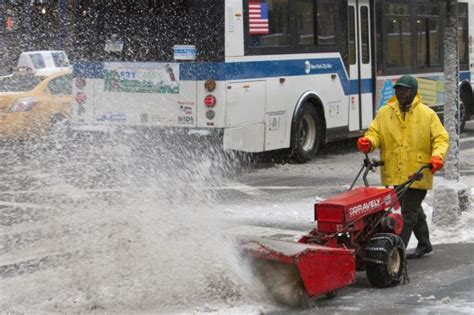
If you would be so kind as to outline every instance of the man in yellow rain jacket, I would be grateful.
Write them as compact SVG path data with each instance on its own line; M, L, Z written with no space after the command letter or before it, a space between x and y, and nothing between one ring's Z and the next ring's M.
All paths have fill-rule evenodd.
M412 231L419 242L415 251L407 255L409 259L421 257L433 251L429 237L429 232L425 214L422 207L422 202L426 196L427 190L432 188L433 180L433 174L444 166L444 161L449 145L449 136L436 113L430 108L422 103L420 95L417 93L418 83L414 77L406 75L399 78L394 86L396 95L390 99L387 104L380 109L365 135L357 141L358 150L367 153L379 148L381 160L385 163L381 170L381 176L382 184L388 186L397 186L404 182L422 166L431 163L431 172L426 169L422 180L414 182L410 188L400 197L404 226L401 237L407 247Z

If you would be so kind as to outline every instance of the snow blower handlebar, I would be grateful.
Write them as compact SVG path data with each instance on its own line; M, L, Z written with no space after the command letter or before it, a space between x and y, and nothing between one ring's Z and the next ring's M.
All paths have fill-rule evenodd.
M426 169L432 169L432 165L430 164L425 164L416 172L410 176L408 180L397 186L395 189L399 194L404 192L410 187L413 182L421 180L423 177L423 171Z
M363 161L363 164L356 177L348 190L352 190L360 176L364 170L362 177L364 182L365 187L369 186L367 179L367 176L370 170L374 172L376 167L384 166L384 161L374 159L370 160L367 153L365 153L365 157ZM396 191L399 192L404 191L410 187L413 182L423 179L423 171L426 169L432 169L432 164L424 164L419 170L409 177L409 179L396 187Z
M364 173L362 177L366 188L369 186L367 179L367 174L368 176L369 171L375 171L375 168L378 167L385 165L383 161L374 159L370 160L367 153L365 153L365 157L363 161L363 164L361 168L353 182L348 190L352 190L355 184L363 171L364 171Z
M372 227L371 233L378 227L391 211L394 205L399 202L400 199L402 195L406 192L413 182L420 180L423 178L423 171L426 169L431 169L433 165L429 164L426 164L421 167L417 172L410 176L408 180L401 184L395 187L395 190L397 194L397 199L391 203L383 216L379 218L379 220L375 223L373 229Z

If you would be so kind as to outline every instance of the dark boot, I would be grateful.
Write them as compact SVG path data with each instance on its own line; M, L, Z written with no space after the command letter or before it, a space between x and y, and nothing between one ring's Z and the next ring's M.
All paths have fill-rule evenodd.
M430 253L433 251L432 247L420 246L421 247L417 247L414 252L407 254L407 259L416 259L420 258L425 255Z

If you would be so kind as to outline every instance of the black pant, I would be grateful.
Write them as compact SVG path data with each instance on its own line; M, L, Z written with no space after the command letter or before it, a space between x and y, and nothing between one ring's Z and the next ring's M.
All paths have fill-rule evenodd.
M427 193L427 190L409 188L400 198L402 214L404 221L404 227L400 236L407 247L412 231L418 241L418 247L431 248L431 244L429 238L429 232L425 214L422 207L422 203Z

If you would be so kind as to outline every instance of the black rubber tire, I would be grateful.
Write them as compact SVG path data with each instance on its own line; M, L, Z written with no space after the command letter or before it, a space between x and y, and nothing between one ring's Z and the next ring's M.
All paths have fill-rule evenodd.
M465 129L466 121L470 120L472 113L473 115L473 109L472 111L474 97L470 83L466 83L461 85L460 92L459 107L460 105L460 123L459 121L460 129L461 134Z
M464 131L464 127L466 127L466 119L467 121L466 112L466 107L463 101L460 101L459 104L459 124L460 124L459 129L462 133Z
M292 128L292 135L291 142L292 146L291 155L292 160L298 163L304 163L309 161L315 157L321 146L323 141L324 123L322 116L313 104L307 101L297 112L295 122Z
M471 114L469 108L464 105L466 104L462 101L461 100L459 104L460 116L460 131L461 133L464 132L466 122L470 117Z
M328 299L332 299L336 297L337 295L337 290L336 290L326 293L326 298Z
M365 253L364 260L366 268L366 274L371 285L375 287L387 287L397 285L402 279L404 269L406 266L406 255L404 242L399 236L389 233L378 233L368 243L365 249Z

